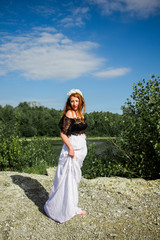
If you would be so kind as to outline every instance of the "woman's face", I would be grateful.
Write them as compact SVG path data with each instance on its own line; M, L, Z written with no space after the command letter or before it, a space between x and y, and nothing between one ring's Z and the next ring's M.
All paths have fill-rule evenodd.
M79 99L77 97L71 96L70 101L71 106L74 111L78 110L79 103Z

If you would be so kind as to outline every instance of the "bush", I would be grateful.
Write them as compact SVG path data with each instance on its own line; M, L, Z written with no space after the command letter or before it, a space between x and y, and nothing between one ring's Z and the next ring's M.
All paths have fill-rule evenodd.
M46 168L50 167L51 166L56 166L58 161L58 155L50 141L45 138L41 138L35 137L30 141L20 139L20 137L18 131L18 126L16 125L12 126L12 128L7 128L7 124L2 124L0 130L0 170L3 171L9 170L13 171L16 170L25 172L32 173L46 174Z
M22 162L22 143L23 142L19 141L19 135L17 129L18 128L17 124L13 124L9 123L5 124L4 122L1 122L0 133L0 170L20 170Z
M15 135L11 135L11 136L6 138L1 136L1 140L0 157L0 170L20 170L22 162L22 144L19 140L19 137Z
M96 151L96 146L94 143L89 145L88 143L88 153L84 161L82 168L82 175L86 178L90 179L98 177L105 177L116 176L127 177L131 177L132 175L126 168L124 163L125 163L123 154L121 150L115 145L113 143L111 140L109 140L103 144L103 146L105 150L103 153L97 154Z
M29 141L24 141L25 143L25 145L23 149L23 158L22 156L23 163L22 170L26 172L33 173L46 174L46 168L50 167L51 166L56 166L58 161L58 157L51 142L44 137L42 138L35 137Z
M158 76L157 80L154 75L148 82L144 80L139 82L133 86L133 92L131 96L131 100L127 99L126 105L122 107L123 111L123 121L122 138L121 145L124 150L128 155L130 159L127 162L127 168L139 176L145 178L153 178L151 179L159 178L160 174L160 80Z
M94 178L102 174L103 176L104 172L102 171L101 173L102 167L103 164L102 164L100 159L98 158L97 157L95 153L95 144L91 144L90 146L88 143L88 152L86 157L83 163L82 170L82 175L86 178Z

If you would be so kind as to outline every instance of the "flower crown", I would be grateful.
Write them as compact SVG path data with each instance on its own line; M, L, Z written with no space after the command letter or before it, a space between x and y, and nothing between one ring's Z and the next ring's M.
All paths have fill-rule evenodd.
M83 96L82 92L78 89L71 89L67 94L69 97L71 94L78 93L83 97Z

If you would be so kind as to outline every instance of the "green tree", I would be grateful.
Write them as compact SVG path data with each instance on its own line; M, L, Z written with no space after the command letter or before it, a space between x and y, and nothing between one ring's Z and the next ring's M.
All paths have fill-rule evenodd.
M61 113L62 112L54 109L50 109L40 105L35 102L30 102L32 103L23 102L25 103L20 103L16 109L16 114L18 115L19 123L19 129L22 135L23 136L27 137L38 136L59 136L59 132L58 123L60 119Z
M97 136L99 137L108 136L110 137L119 136L119 135L121 131L121 122L122 116L118 114L116 114L109 112L104 112L100 111L102 112L92 112L88 114L87 113L85 114L87 121L88 126L87 131L87 136Z
M147 178L158 178L160 173L160 81L159 77L152 76L150 80L146 81L146 80L139 81L138 83L133 85L133 92L131 96L130 95L131 99L127 99L126 105L122 107L123 111L123 125L122 136L123 140L122 145L125 151L129 156L130 160L126 164L128 168L134 172L139 176Z

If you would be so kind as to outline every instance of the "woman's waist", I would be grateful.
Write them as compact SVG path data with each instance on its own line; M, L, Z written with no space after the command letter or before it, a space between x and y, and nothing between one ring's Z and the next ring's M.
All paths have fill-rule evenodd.
M71 133L71 135L69 137L73 135L74 136L86 136L85 132L75 132Z
M82 148L84 148L82 147L86 145L86 136L83 132L83 134L73 135L75 134L68 136L70 137L68 137L71 144L72 144L73 148L79 148L77 149Z

